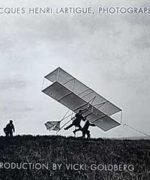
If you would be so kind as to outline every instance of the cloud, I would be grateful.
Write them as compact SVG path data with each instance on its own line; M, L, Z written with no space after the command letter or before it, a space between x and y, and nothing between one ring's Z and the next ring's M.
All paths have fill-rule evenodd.
M5 79L1 80L0 85L0 90L4 90L17 89L18 90L27 88L29 84L27 84L29 83L23 80L10 78L11 79Z
M136 38L135 39L133 42L134 47L138 48L137 49L142 51L148 48L149 50L150 46L150 34L147 30L147 33L146 31L144 35L143 33L140 37Z

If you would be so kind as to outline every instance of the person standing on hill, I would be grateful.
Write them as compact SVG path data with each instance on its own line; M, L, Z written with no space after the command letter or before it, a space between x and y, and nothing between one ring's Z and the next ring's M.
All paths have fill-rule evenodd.
M15 132L15 128L14 127L13 122L11 119L9 123L8 123L4 129L4 130L6 137L12 137L13 136L13 132Z

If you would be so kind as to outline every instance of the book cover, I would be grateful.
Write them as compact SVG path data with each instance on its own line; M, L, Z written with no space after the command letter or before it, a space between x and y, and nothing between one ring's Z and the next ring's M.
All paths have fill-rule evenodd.
M41 0L0 0L0 180L123 180L149 180L150 176L150 124L149 119L150 113L149 109L150 87L150 65L149 61L150 53L150 24L149 20L150 12L149 0L140 1L118 0L87 0Z

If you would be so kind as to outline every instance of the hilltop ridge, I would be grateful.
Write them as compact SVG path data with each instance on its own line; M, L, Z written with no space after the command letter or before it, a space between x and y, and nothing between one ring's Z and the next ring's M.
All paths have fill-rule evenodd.
M70 137L54 136L32 136L16 136L15 137L6 139L5 137L0 137L0 180L60 180L120 180L131 180L137 178L142 178L146 180L150 179L150 140L127 140L105 139L87 139Z

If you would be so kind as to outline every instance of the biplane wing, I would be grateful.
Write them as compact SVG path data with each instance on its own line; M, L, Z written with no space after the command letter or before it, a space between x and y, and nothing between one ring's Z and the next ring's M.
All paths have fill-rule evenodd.
M42 92L46 94L65 106L70 109L74 112L76 113L80 110L86 110L83 115L88 117L86 118L92 123L93 123L100 128L105 131L107 131L115 127L120 125L120 123L119 123L110 117L112 115L122 110L116 106L94 91L90 88L89 88L85 85L69 74L60 68L58 68L46 76L44 77L47 79L53 82L53 84L43 90Z

